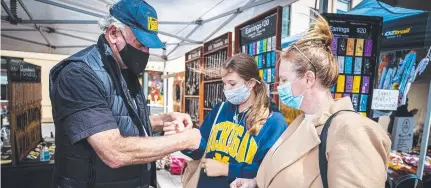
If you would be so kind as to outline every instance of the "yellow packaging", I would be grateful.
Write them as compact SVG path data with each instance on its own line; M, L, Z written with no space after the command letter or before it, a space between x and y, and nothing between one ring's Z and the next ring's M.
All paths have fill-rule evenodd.
M356 42L356 46L355 55L358 56L363 56L363 55L364 39L357 39Z
M337 88L336 92L344 92L345 84L345 75L339 75L338 78L337 84Z
M359 93L360 90L361 76L354 76L353 85L353 87L352 92L355 93Z
M340 93L336 93L335 95L335 99L342 98L342 94Z
M263 70L259 70L260 79L261 78L263 78Z

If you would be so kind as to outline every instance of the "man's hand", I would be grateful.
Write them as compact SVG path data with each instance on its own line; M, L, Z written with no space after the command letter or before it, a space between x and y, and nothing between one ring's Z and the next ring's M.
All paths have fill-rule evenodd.
M182 123L185 129L192 129L193 127L193 123L189 114L182 113L176 112L172 112L174 113L171 113L172 122L174 122L174 121Z
M183 126L184 128L185 129L189 129L193 128L193 124L190 115L182 113L177 112L173 112L171 113L164 113L150 116L150 119L153 130L153 133L157 133L162 131L162 130L166 132L164 129L170 130L174 128L171 127L175 127L179 130L181 130ZM174 132L169 132L172 133Z
M257 188L257 183L255 179L250 179L239 178L235 179L230 185L230 188Z
M228 170L229 166L228 165L212 159L203 159L202 162L202 167L207 175L207 176L211 177L228 176Z
M164 135L171 135L176 133L180 133L184 131L185 129L185 127L183 123L178 121L175 121L171 122L165 122L163 127Z

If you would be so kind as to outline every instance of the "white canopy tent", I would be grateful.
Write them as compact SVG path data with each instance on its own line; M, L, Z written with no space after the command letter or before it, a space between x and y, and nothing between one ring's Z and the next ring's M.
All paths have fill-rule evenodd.
M97 22L108 14L108 7L114 0L27 0L1 0L2 5L1 20L1 50L9 50L70 55L96 42L101 32ZM151 61L167 61L176 59L183 56L186 52L217 36L229 31L233 31L235 26L275 6L286 6L298 0L147 0L157 10L159 18L159 36L167 46L166 50L156 49L150 49Z

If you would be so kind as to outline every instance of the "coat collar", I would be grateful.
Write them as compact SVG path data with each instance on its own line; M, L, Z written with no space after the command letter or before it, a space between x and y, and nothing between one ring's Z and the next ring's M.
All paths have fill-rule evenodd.
M353 107L351 103L350 98L346 97L347 98L342 98L332 103L328 109L312 119L304 119L304 113L299 116L290 124L288 128L277 141L268 153L271 157L270 164L274 170L268 170L265 174L265 187L268 187L273 179L280 171L289 166L305 155L320 144L320 138L319 138L321 127L326 121L330 115L340 110L353 110Z

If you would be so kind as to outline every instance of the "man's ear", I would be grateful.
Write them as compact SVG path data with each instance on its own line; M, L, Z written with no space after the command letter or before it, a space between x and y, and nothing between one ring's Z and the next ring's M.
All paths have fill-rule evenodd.
M121 32L119 27L115 26L114 24L110 24L107 29L105 35L107 35L107 37L106 37L108 41L112 44L113 44L117 43L118 39L121 34L120 32Z

